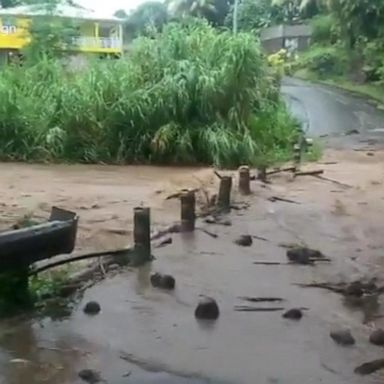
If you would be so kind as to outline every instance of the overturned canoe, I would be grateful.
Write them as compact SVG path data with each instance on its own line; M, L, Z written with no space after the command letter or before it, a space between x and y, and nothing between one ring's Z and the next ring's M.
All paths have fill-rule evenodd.
M48 222L21 229L7 231L0 233L0 268L3 269L13 267L20 265L27 265L62 254L69 254L73 252L75 245L76 239L78 218L76 214L53 206L50 218Z

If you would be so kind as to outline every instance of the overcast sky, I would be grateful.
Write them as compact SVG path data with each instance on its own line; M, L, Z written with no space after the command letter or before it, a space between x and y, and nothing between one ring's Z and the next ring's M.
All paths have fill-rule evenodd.
M96 0L77 0L76 2L81 5L89 9L92 9L98 12L103 13L109 15L113 14L116 10L121 9L128 11L138 6L139 4L144 2L146 0L110 0L106 1Z

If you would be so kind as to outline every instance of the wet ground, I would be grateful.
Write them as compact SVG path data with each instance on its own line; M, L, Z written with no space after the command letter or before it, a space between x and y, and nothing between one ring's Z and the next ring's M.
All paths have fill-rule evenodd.
M327 181L307 176L292 181L288 175L275 176L267 187L253 181L253 195L247 199L235 194L234 201L250 203L248 209L232 212L229 216L233 226L227 227L197 223L218 236L214 238L199 230L192 235L173 235L173 244L154 251L156 259L152 264L139 270L123 269L87 290L71 315L61 320L14 320L3 322L0 328L0 383L9 384L78 384L78 370L86 368L96 369L108 383L201 384L205 383L260 384L268 383L305 384L383 383L384 376L378 373L363 378L354 374L354 368L364 362L382 357L382 349L368 344L370 330L384 325L381 299L356 307L344 302L340 295L323 290L298 288L295 283L351 281L363 277L377 277L379 283L384 283L384 262L382 257L384 222L383 166L384 152L360 134L344 137L361 150L328 148L319 164L311 164L306 168L325 170L324 176L338 182ZM130 241L132 207L142 202L153 207L153 220L157 228L178 219L178 203L164 199L179 188L203 185L206 191L217 190L217 182L209 169L172 169L141 167L90 167L2 165L0 171L3 209L7 219L3 224L5 228L18 216L31 210L41 216L47 215L50 204L60 204L66 208L78 210L81 216L79 251L117 247ZM271 266L255 265L254 261L286 261L285 251L281 243L304 243L323 252L332 261L314 266L275 265ZM275 296L285 300L276 306L286 308L305 307L303 320L294 322L282 318L282 312L236 312L233 307L245 304L240 296ZM219 321L201 324L194 317L194 310L200 295L210 295L218 301L221 311ZM173 274L176 279L176 292L168 293L151 288L148 275L155 271ZM356 339L356 346L345 348L336 345L329 336L330 329L340 326L350 328ZM241 233L264 237L266 241L255 239L252 247L244 248L232 243ZM88 300L97 300L103 309L99 315L89 318L81 310ZM298 203L272 202L267 199L273 196L288 198ZM268 307L277 305L270 303L257 305Z

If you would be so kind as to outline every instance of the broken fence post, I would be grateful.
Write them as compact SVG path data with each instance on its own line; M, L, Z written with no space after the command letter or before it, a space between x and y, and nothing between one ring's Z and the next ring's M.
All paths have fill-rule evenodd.
M137 265L141 265L151 260L151 249L150 226L150 208L142 207L135 207L134 210L134 256L133 264Z
M250 170L248 166L241 166L239 169L239 189L240 193L244 195L248 195L251 193L250 186Z
M295 171L296 173L299 169L301 161L301 148L300 144L295 144L294 149L294 163Z
M180 200L181 200L181 232L190 232L194 231L195 227L195 223L196 217L195 210L196 200L194 191L183 190Z
M230 208L231 195L232 181L232 177L230 176L222 176L220 183L218 198L218 199L217 203L219 208L227 210L231 209Z

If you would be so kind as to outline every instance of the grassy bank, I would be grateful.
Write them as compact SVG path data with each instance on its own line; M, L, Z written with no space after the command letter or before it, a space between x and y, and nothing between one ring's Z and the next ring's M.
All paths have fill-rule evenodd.
M379 105L384 104L384 86L380 85L377 85L373 83L361 84L354 83L342 77L331 77L326 79L319 77L316 73L312 72L307 69L301 69L293 74L293 76L302 79L320 83L340 88L340 89L348 91L355 94L359 96L363 96L367 97L373 101L376 101Z
M279 96L279 84L271 73L261 53L259 45L251 34L239 34L235 36L229 32L219 32L202 21L185 24L169 24L162 33L150 38L141 38L134 42L129 57L121 60L92 62L86 70L69 71L58 61L42 60L36 64L7 68L0 74L0 159L22 161L54 161L99 162L117 164L133 163L188 164L199 163L230 167L243 163L256 164L283 161L290 157L292 145L296 136L295 122L288 113Z

